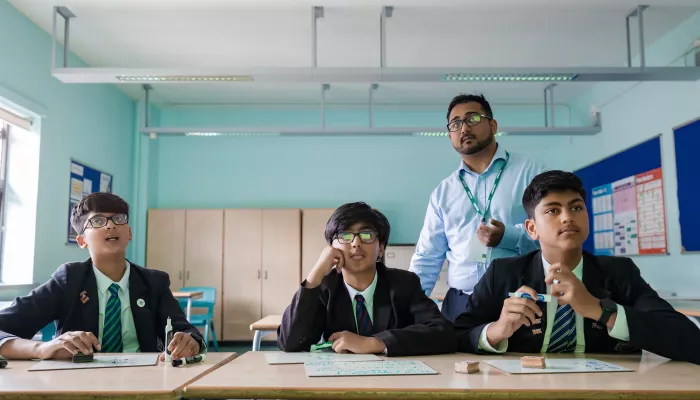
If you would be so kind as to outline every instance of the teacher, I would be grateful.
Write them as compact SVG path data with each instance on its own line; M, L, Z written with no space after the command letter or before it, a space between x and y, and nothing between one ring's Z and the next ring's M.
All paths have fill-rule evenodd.
M442 312L451 322L465 310L469 296L493 259L525 254L538 248L538 244L530 239L523 227L526 216L521 199L525 189L534 177L545 170L542 165L525 156L509 152L497 143L495 139L498 129L490 104L482 95L461 94L449 103L447 114L449 137L454 148L461 156L460 167L440 183L431 195L422 230L409 269L417 274L427 295L432 291L446 258L448 262L448 284L450 288L443 302Z

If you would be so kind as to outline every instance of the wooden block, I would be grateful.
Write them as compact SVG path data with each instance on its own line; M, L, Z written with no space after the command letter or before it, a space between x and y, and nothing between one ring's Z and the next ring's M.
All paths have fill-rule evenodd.
M468 361L456 362L455 365L455 372L469 374L475 373L480 371L479 366L479 361L472 361L466 360Z
M545 362L545 358L541 356L525 356L521 358L521 367L526 368L537 368L544 369L546 366Z

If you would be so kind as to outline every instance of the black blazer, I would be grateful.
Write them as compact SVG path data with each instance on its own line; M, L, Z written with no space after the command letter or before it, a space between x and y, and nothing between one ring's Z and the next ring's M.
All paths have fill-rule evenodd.
M52 279L35 289L26 296L16 298L11 306L0 311L0 340L10 336L30 339L40 330L50 323L55 322L57 335L71 331L82 331L91 332L97 337L99 333L99 306L97 282L92 266L92 262L90 258L84 262L74 262L61 265L52 275ZM200 332L188 322L178 302L172 295L168 273L151 269L147 269L131 263L129 283L129 294L132 313L141 352L160 352L164 351L166 319L170 317L174 332L189 332L200 344L201 351L205 350ZM81 302L81 292L85 292L89 301ZM138 299L145 299L145 305L140 308L137 304Z
M598 299L609 298L625 309L630 338L629 342L622 342L610 336L606 328L589 319L584 319L585 351L589 353L624 352L646 350L668 358L700 364L700 330L685 316L677 312L652 289L641 276L638 268L630 258L591 255L584 251L583 258L583 282L588 291ZM522 256L493 260L485 275L476 286L468 302L466 312L460 315L454 322L459 338L460 351L477 353L479 335L487 324L498 320L507 292L514 292L525 284L539 293L546 293L545 275L540 250ZM521 327L509 340L508 352L537 353L541 351L548 317L545 306L541 306L543 313L541 324ZM541 328L542 334L532 334L535 328Z
M427 297L421 287L419 278L413 272L385 267L382 263L377 263L377 281L373 301L373 318L374 336L383 341L387 347L387 356L398 356L454 353L457 349L457 341L452 325L444 318L434 301ZM328 339L334 332L347 331L357 333L352 301L341 274L333 272L324 277L320 286L312 289L305 288L303 282L284 313L282 322L278 330L278 344L281 349L288 352L309 351L311 345L318 343L322 336Z

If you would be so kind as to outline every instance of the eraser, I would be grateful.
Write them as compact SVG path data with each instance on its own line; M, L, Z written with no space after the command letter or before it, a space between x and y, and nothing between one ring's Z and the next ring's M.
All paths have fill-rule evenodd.
M72 361L74 363L83 363L90 362L94 361L94 355L92 354L88 354L86 355L82 353L79 352L74 355L73 354Z
M475 373L480 371L479 366L479 361L472 361L466 360L468 361L456 362L455 365L455 372L469 374Z
M525 356L521 358L521 368L535 368L544 369L546 366L545 362L545 358L541 356Z

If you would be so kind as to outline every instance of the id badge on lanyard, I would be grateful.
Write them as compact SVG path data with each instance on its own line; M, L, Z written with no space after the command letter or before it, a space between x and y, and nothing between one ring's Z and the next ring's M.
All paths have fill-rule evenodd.
M494 194L499 184L504 170L509 159L509 153L506 151L506 159L504 163L496 176L493 187L488 197L486 206L484 211L482 212L476 200L460 173L460 179L464 187L468 197L473 207L481 219L482 222L486 222L486 219L490 212L491 204ZM475 230L470 236L467 242L467 251L466 258L471 261L479 263L487 263L489 248L480 241Z

